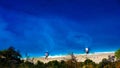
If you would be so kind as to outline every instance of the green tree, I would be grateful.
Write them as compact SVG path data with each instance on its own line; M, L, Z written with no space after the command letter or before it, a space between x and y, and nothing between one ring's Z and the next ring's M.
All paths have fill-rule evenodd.
M61 68L60 65L60 63L56 60L52 61L51 61L46 64L47 68Z
M18 65L20 66L17 68L35 68L34 64L30 62L26 61L27 62L24 62Z
M109 61L105 58L98 64L98 68L115 68L115 67L114 63L113 63Z
M92 63L93 63L93 61L89 59L86 59L84 62L85 65Z
M20 53L17 51L16 51L14 47L10 47L6 50L4 50L3 49L2 54L6 59L7 61L15 63L20 63L22 61L20 60L21 56Z
M67 68L67 64L66 63L63 59L60 63L60 67L63 68Z
M120 60L120 49L119 49L115 52L115 56L117 60Z
M96 66L95 62L91 61L93 60L87 59L84 61L84 66L82 67L87 68L96 68Z
M36 65L35 63L35 68L45 68L45 64L43 62L39 61L38 60Z
M0 53L0 66L2 66L2 68L6 67L9 68L15 68L22 62L20 58L21 58L21 56L19 52L14 49L16 48L12 47L7 48L9 49L1 50Z

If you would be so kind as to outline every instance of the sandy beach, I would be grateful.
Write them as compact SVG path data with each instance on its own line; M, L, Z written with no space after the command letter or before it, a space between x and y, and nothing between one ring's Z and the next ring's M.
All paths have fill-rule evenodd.
M82 54L78 54L74 55L76 58L78 63L79 62L84 62L86 58L88 58L92 60L96 63L97 63L101 62L103 58L109 59L108 58L108 56L114 56L114 53L98 53L94 54L87 54L89 55ZM66 61L72 58L71 57L70 55L65 55L67 56L61 56L53 57L55 56L51 57L48 57L46 60L45 57L34 58L33 62L36 63L38 60L43 62L46 63L50 61L56 60L59 61L63 60Z

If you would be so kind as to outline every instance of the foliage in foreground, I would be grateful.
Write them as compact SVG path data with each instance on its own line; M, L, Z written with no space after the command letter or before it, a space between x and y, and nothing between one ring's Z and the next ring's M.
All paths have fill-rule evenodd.
M120 60L120 49L118 49L115 53L116 59L119 60Z
M21 56L19 52L17 51L12 47L9 48L4 50L1 50L0 53L0 68L120 68L120 61L118 60L114 62L109 61L108 59L104 59L98 64L97 64L91 60L89 59L87 59L83 62L74 62L72 59L67 61L62 60L61 62L56 61L56 60L48 62L49 63L44 63L40 61L36 61L38 62L36 64L26 61L26 62L22 60L21 61ZM117 57L117 54L119 54L119 51L116 51L116 57L118 58L120 57Z

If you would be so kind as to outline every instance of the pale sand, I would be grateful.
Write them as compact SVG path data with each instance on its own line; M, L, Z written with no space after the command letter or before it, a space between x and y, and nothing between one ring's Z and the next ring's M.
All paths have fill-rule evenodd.
M114 53L100 53L96 54L92 54L84 55L79 54L75 55L75 56L77 60L77 62L84 62L86 58L87 55L87 59L88 58L92 60L96 63L97 63L101 62L103 58L104 58L108 59L109 54L110 56L114 56ZM50 61L56 60L59 61L63 60L66 61L72 58L70 57L72 56L68 55L67 56L53 57L48 57L48 59L46 59L43 57L38 58L34 58L33 62L36 63L38 60L43 62L46 63Z

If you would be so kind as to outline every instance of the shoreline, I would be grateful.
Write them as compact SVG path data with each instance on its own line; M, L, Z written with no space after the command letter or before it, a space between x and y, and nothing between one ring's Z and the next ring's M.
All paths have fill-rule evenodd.
M67 56L68 55L70 54L58 54L56 55L49 55L50 58L63 57ZM106 54L111 53L115 53L115 51L110 51L112 52L97 52L89 53L89 55L98 54ZM30 57L29 55L29 58L42 58L46 56L41 55L43 56L36 55L38 56L32 56ZM72 53L75 55L87 55L84 53ZM23 57L23 59L25 58L27 57Z
M96 53L91 53L87 55L86 54L74 54L75 57L76 57L77 62L84 62L86 60L86 56L88 59L90 59L96 63L98 63L102 61L102 59L106 58L106 59L108 59L108 56L114 56L114 52L96 52ZM71 59L71 56L70 55L56 55L56 56L49 56L47 59L45 59L45 56L37 57L37 58L36 57L34 59L33 58L30 58L32 63L33 62L33 63L37 63L37 61L40 61L44 63L48 63L49 61L54 61L54 60L60 61L63 60L66 61ZM33 59L33 60L32 59Z

